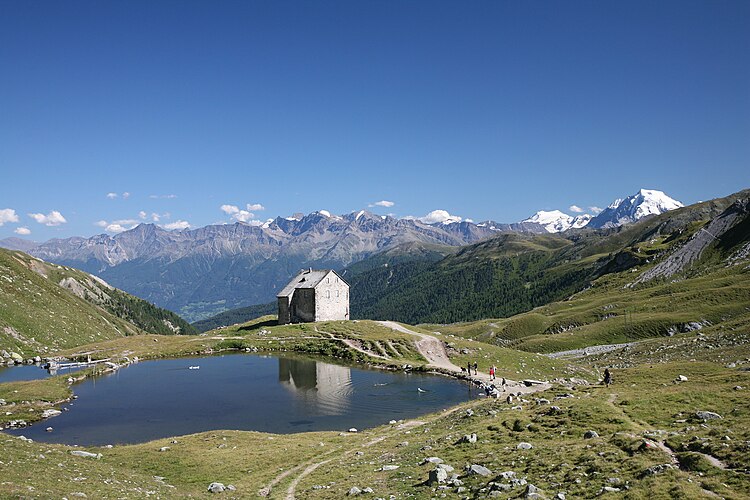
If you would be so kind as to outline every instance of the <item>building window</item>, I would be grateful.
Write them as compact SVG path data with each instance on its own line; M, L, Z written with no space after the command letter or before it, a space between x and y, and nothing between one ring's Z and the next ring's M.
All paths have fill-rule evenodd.
M339 298L340 294L339 290L337 290L336 293L336 297Z
M330 298L330 290L327 290L326 293L326 298Z
M330 278L326 278L326 283L330 283Z

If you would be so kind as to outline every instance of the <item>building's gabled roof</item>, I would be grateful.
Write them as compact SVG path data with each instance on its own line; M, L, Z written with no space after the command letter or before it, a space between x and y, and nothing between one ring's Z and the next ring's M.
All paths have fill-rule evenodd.
M302 271L283 288L277 295L277 297L290 297L296 289L304 289L315 288L329 273L333 273L343 282L348 285L334 270L315 270L309 269Z

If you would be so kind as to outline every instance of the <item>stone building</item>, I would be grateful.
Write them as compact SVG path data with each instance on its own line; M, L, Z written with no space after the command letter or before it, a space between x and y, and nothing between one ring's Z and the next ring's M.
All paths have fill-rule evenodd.
M278 324L306 322L341 320L349 320L349 286L334 270L314 270L310 269L301 271L277 296L278 304Z

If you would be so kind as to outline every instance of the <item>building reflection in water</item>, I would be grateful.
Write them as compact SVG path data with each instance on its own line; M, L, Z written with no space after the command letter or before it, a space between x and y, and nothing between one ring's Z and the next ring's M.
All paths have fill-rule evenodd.
M279 358L279 383L294 393L296 397L321 415L335 415L343 413L349 406L352 390L351 370L346 367L309 360Z

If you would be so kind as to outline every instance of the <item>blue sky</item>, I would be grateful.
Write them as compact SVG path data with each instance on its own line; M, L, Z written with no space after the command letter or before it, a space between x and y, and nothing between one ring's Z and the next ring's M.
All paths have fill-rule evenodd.
M0 1L0 238L19 235L34 240L118 231L144 219L175 228L327 210L345 214L385 200L393 205L370 207L374 212L418 217L438 208L465 218L514 222L542 210L603 206L642 187L658 189L687 204L750 188L750 1L566 2L223 1L36 2Z

